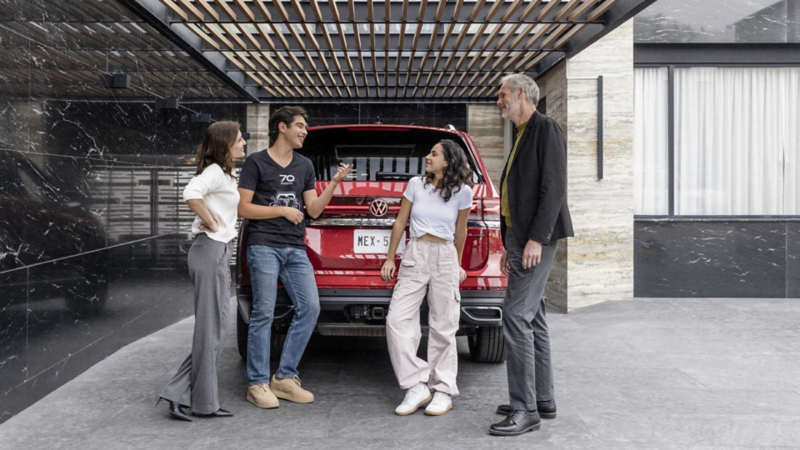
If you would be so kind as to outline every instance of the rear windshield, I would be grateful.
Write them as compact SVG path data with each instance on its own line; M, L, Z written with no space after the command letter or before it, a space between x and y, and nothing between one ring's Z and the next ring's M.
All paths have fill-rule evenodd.
M473 182L478 183L482 182L475 162L462 139L456 134L431 130L400 129L362 130L356 129L338 128L336 129L314 130L309 132L300 153L310 158L315 166L317 181L329 181L335 174L340 163L353 164L353 170L348 177L348 181L402 181L424 174L425 166L424 158L435 144L443 139L451 139L458 143L466 153L473 173Z

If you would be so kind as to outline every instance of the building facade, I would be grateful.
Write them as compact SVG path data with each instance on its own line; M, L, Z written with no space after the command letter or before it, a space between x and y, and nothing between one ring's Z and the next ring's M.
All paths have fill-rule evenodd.
M635 195L635 296L640 297L800 297L800 90L800 0L729 2L717 1L659 0L636 17L634 30L635 116L634 163Z

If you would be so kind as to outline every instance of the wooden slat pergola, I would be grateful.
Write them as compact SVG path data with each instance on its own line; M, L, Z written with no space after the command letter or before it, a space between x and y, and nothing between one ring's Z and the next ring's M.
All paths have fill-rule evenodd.
M246 75L246 86L261 100L292 98L305 101L485 101L496 95L493 88L504 73L519 72L540 75L566 56L576 53L649 4L651 0L222 0L125 0L157 13L171 29L187 28L201 42L203 52L221 53L227 62L226 71ZM168 13L158 12L159 6Z

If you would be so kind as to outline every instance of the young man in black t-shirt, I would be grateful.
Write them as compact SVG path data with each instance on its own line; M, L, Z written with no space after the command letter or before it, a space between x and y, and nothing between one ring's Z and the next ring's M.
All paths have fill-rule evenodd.
M352 166L341 164L336 175L322 194L318 196L315 186L315 171L311 160L293 151L302 147L307 131L307 116L304 108L287 106L274 111L269 122L269 135L273 143L271 147L248 156L241 170L239 182L240 201L238 211L240 217L249 219L249 231L247 257L252 280L253 298L247 349L248 401L260 408L275 408L279 406L278 398L300 403L313 403L314 395L301 387L297 367L316 324L320 309L318 293L312 266L307 256L304 240L304 205L310 217L317 218L329 203L337 184L351 172ZM294 305L294 316L287 335L278 369L270 381L270 339L279 275Z

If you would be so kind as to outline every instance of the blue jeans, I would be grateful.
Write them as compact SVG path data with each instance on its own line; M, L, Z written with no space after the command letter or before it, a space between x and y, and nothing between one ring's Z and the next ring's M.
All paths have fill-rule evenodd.
M318 292L312 266L304 249L292 248L279 248L263 245L250 245L248 249L248 264L251 275L253 295L253 306L251 311L247 353L247 373L249 386L270 382L270 340L277 294L278 278L280 277L294 306L294 315L284 345L279 367L275 375L278 378L290 378L298 374L297 368L311 335L315 328L320 309Z

